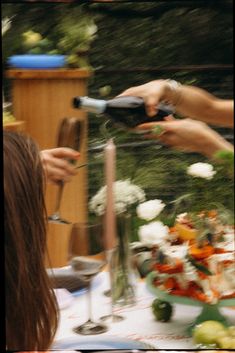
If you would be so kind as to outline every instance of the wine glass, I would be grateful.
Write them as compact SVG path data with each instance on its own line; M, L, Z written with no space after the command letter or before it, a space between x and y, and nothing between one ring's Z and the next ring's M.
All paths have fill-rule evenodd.
M57 147L69 147L75 150L80 150L81 142L82 130L82 126L83 122L74 117L65 117L61 122L59 127L57 143ZM72 223L60 217L60 208L64 187L64 182L65 181L61 180L57 182L58 186L58 191L56 199L55 209L53 213L48 217L48 221L58 223L68 224ZM74 160L69 160L70 163L74 163Z
M84 323L74 328L74 332L83 335L92 335L106 332L108 328L105 324L93 321L92 317L91 294L91 283L93 278L103 269L106 264L106 260L104 248L103 231L103 227L101 223L92 224L88 223L75 223L72 228L71 233L69 251L70 264L81 279L87 283L88 315L88 320Z

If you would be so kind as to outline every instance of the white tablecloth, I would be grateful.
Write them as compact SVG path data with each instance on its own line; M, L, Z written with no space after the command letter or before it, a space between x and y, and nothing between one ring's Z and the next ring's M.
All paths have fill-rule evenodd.
M126 318L123 321L109 325L108 332L98 335L103 337L118 337L141 341L149 344L157 349L191 349L195 348L191 337L188 336L186 332L187 327L193 322L202 309L200 307L174 304L174 310L171 322L163 323L156 321L151 310L151 304L155 297L149 292L144 281L139 281L137 285L136 292L137 300L134 306L120 309L116 311ZM78 325L83 323L88 319L87 314L87 301L86 290L82 290L75 295L72 299L60 312L61 315L60 322L56 336L55 341L72 337L73 336L79 340L80 336L73 332L73 328ZM110 313L110 299L103 294L109 287L109 277L106 272L102 272L94 278L92 288L92 301L93 319L98 320L102 316ZM235 310L232 308L220 308L221 313L225 315L231 324L235 325Z

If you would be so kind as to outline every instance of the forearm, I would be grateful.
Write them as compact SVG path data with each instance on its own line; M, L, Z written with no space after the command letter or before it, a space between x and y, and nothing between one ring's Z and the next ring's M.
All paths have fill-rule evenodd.
M179 85L178 90L179 91L170 89L166 90L166 100L168 95L168 100L173 103L175 102L175 108L177 113L185 117L189 116L188 117L203 121L207 123L217 125L224 126L233 127L233 120L234 104L232 100L228 100L220 99L212 95L208 92L204 90L197 87L184 85Z

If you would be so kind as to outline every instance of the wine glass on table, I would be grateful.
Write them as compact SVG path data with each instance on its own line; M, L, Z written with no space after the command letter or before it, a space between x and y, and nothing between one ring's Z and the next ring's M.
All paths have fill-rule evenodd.
M69 252L70 264L74 270L83 281L87 283L88 314L88 318L86 322L74 328L74 332L83 335L92 335L106 332L108 328L105 324L93 321L92 316L91 284L94 277L100 272L101 272L106 264L106 257L104 248L103 229L103 225L100 223L93 224L87 223L75 223L72 228L70 241Z
M82 126L83 122L78 119L74 117L65 117L61 122L59 127L58 134L57 143L57 147L68 147L78 151L80 150L81 142L82 130ZM65 181L61 180L57 182L58 186L58 191L56 199L55 209L53 213L48 218L49 222L68 224L72 223L60 217L60 208L64 187L64 182ZM75 160L69 160L69 162L73 164Z

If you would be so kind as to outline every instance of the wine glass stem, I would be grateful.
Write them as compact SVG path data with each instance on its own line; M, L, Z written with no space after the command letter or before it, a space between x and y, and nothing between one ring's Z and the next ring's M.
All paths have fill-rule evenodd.
M53 212L59 216L60 208L60 207L63 191L64 186L64 182L62 180L58 182L59 186L59 187L57 195L56 203L55 212Z
M88 307L88 321L91 322L92 320L92 307L91 292L91 279L88 283L87 290Z
M106 256L109 269L110 286L110 290L111 306L111 316L113 319L114 315L114 296L113 283L114 269L112 263L113 258L113 254L115 250L116 249L110 249L106 251Z

